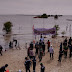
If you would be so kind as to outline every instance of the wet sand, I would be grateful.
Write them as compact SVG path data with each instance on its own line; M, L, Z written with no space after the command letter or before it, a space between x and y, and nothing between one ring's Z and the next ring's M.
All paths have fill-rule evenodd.
M61 63L57 61L58 59L59 52L58 54L59 50L59 48L60 42L61 42L65 39L63 38L58 36L57 38L49 38L49 41L50 39L52 46L53 44L54 52L54 59L52 60L50 60L49 53L47 51L47 43L46 46L45 56L43 56L43 58L41 62L44 64L45 68L45 72L72 72L72 58L69 58L69 53L68 51L68 55L66 60L64 57L63 55L62 62ZM17 49L13 48L15 49L10 49L5 52L3 52L3 56L0 56L0 67L6 64L10 65L8 66L9 67L5 69L8 69L11 71L9 72L16 72L20 69L24 72L25 72L25 65L24 67L25 56L27 56L27 48L26 50L23 46L21 49L22 50ZM36 72L40 72L40 63L38 57L36 57L37 61L36 70ZM32 67L31 65L31 72L33 72ZM45 40L45 43L48 39L47 37Z

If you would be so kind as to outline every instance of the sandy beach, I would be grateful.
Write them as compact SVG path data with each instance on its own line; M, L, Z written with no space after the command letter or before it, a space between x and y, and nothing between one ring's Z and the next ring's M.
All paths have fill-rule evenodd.
M72 72L72 58L69 58L69 49L68 51L68 55L66 60L63 55L62 60L62 62L61 63L57 61L58 59L59 52L59 48L60 42L64 42L62 41L66 38L65 37L63 38L59 36L55 38L49 38L49 41L50 39L52 46L53 44L54 52L54 59L52 60L50 60L49 53L47 51L47 43L46 45L45 56L43 56L43 58L41 62L44 64L45 68L45 72ZM25 58L27 55L27 49L23 47L23 48L20 49L22 50L17 49L13 48L15 49L10 49L5 52L3 52L3 56L0 56L0 67L6 64L10 65L7 67L9 68L5 68L10 70L10 72L17 72L19 69L23 71L24 72L25 72L25 65L24 67ZM36 72L40 72L40 63L38 57L36 57L37 63L36 68ZM33 69L31 65L31 70L30 68L31 72L33 72ZM45 43L48 39L47 37L45 40Z

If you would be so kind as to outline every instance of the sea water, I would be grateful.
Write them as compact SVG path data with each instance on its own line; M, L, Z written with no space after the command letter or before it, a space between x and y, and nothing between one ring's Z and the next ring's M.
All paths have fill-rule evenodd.
M13 39L17 39L21 47L22 46L26 44L24 43L29 43L34 40L35 36L34 38L33 31L33 26L34 24L34 28L47 28L47 29L55 27L53 26L55 25L59 25L60 28L58 32L59 36L62 36L61 32L65 31L66 32L65 36L71 36L72 34L71 35L72 29L72 24L71 26L72 22L71 19L72 21L72 15L64 15L60 17L57 18L59 19L54 19L54 17L42 18L33 18L36 16L32 15L0 15L0 43L4 48L8 48L9 42L13 40ZM4 23L6 22L9 21L13 24L11 37L7 42L6 40L4 36L3 36L5 33L3 30ZM38 41L40 37L40 36L35 37L37 38ZM69 19L71 20L66 20Z

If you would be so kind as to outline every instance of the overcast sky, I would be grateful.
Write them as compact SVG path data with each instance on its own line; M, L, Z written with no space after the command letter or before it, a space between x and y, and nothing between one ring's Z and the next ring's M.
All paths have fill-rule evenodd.
M44 14L42 13L51 14L61 14L68 15L72 15L72 0L0 0L0 14L32 14L30 15L35 14Z

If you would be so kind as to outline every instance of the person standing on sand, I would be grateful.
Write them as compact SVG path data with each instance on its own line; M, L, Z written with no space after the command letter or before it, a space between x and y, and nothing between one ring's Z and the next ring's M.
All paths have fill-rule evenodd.
M47 43L48 45L48 53L49 51L50 43L49 39Z
M52 58L53 59L54 50L52 46L52 44L49 49L50 55L50 60Z
M39 61L41 61L42 60L43 52L42 46L40 44L39 51Z
M72 45L71 44L71 42L72 40L70 36L68 44Z
M35 54L38 55L38 50L39 46L38 42L36 42L35 47L36 51Z
M41 36L40 38L41 42L44 42L44 38Z
M30 43L30 48L33 49L33 42Z
M60 63L63 55L62 45L62 41L60 44L59 55L58 60Z
M45 72L45 66L41 63L40 62L41 67L41 71L39 72Z
M36 64L36 59L34 55L32 62L33 60L33 72L35 72Z
M67 46L67 37L64 41L63 45L66 46Z
M41 33L40 38L41 42L44 42L44 38Z
M8 67L8 64L5 64L5 66L3 66L0 68L0 72L5 72L6 71L5 68Z
M27 56L31 55L29 54L30 48L30 46L27 50Z
M42 44L41 40L39 40L39 46L43 45Z
M62 43L61 41L60 47L60 51L62 51Z
M71 58L72 54L72 43L69 48L70 52L69 53L69 58Z
M43 55L45 55L45 46L44 42L42 43Z
M30 59L33 59L34 54L33 51L32 47L29 51L29 55Z
M68 47L69 46L65 45L63 50L64 52L65 58L67 58Z
M0 53L2 57L2 50L3 48L0 44Z
M25 59L26 60L24 64L25 66L26 72L28 72L29 71L30 72L30 69L31 62L26 56Z
M59 53L58 61L61 62L62 57L63 53L62 48L61 50L60 48Z

